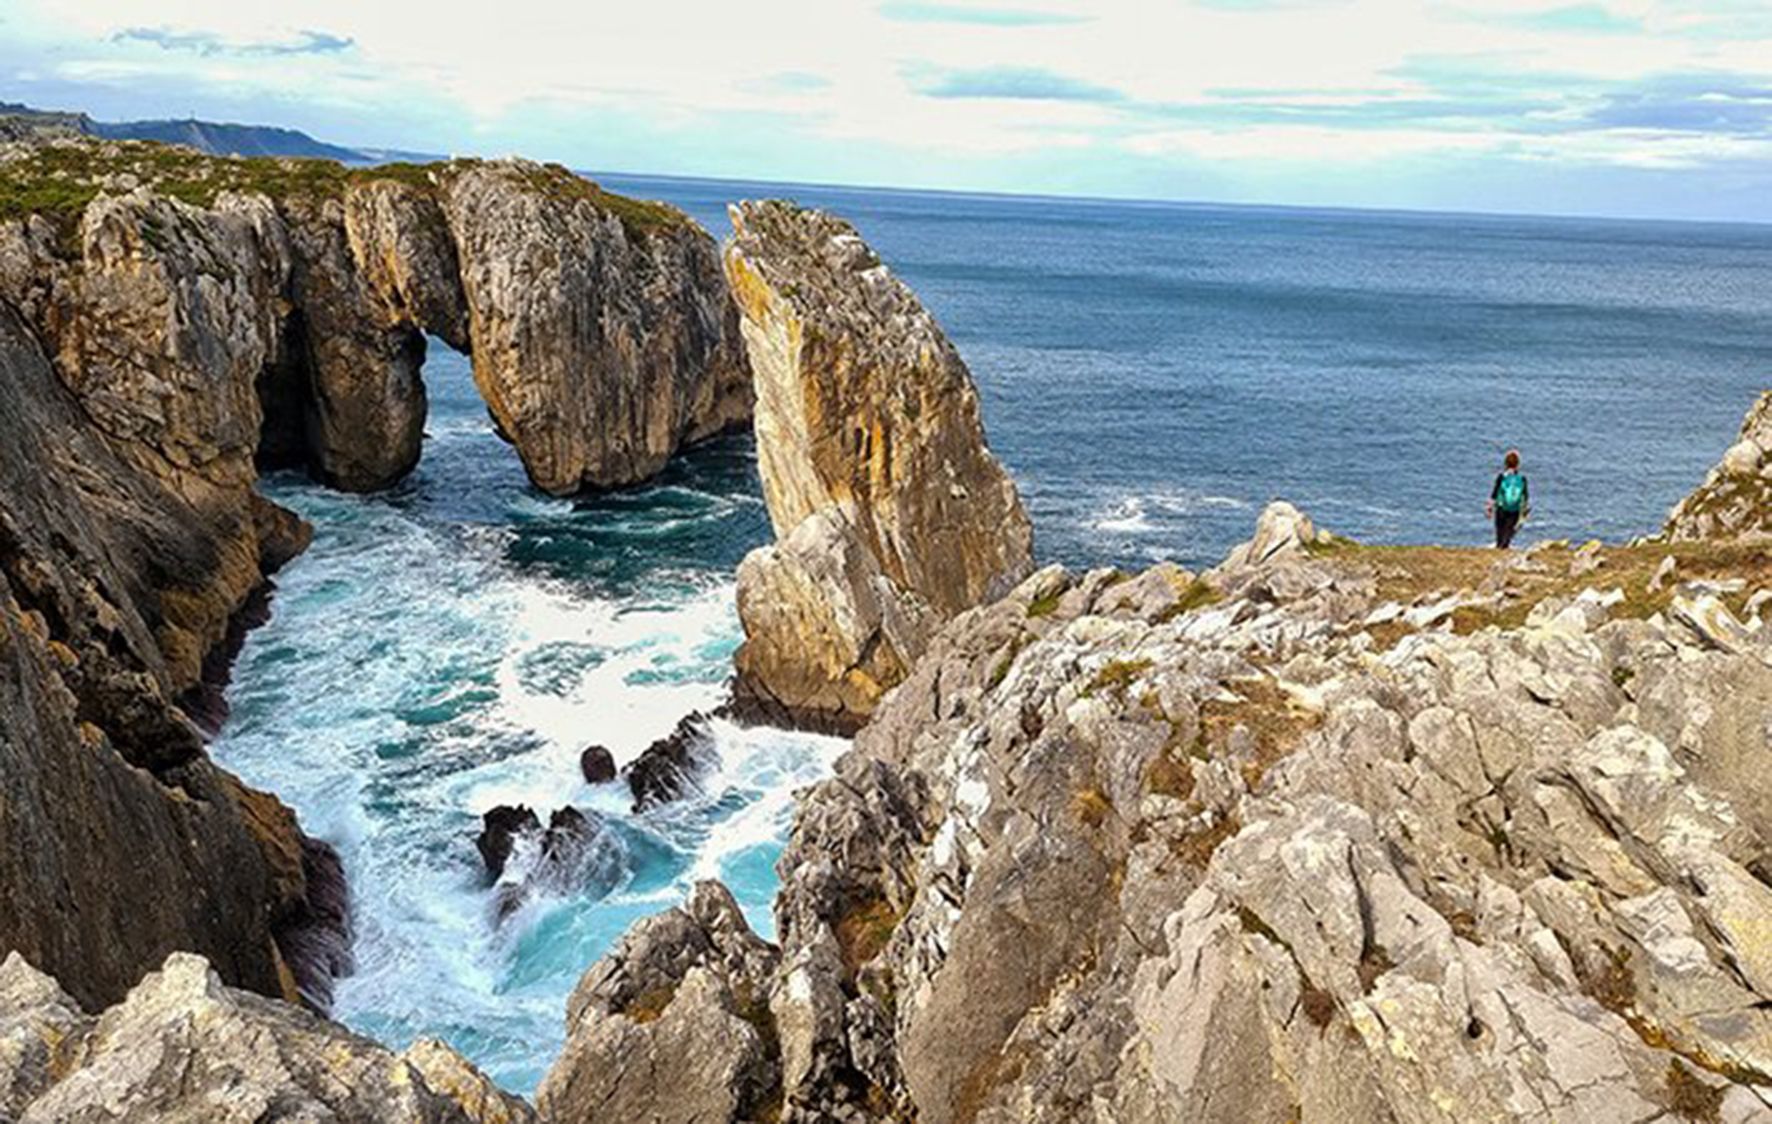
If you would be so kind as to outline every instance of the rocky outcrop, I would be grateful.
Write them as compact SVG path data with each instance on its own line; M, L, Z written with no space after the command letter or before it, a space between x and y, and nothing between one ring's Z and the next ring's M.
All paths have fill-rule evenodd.
M613 888L626 872L626 846L596 813L587 814L570 806L554 810L545 829L534 811L526 806L498 806L485 813L476 846L494 885L494 919L500 923L535 898L579 894L598 898Z
M780 1082L767 985L778 961L775 949L751 934L728 891L716 883L699 883L682 906L637 924L612 953L584 975L567 1006L568 1043L540 1086L536 1101L546 1119L558 1120L734 1121L767 1119L778 1105Z
M964 363L932 317L846 222L776 201L732 207L734 236L726 251L726 271L740 309L757 392L756 427L760 473L778 543L747 558L739 574L739 607L747 639L738 656L739 693L822 725L864 720L885 690L906 677L939 623L1005 591L1031 567L1031 529L1011 481L986 447L976 391Z
M0 1113L23 1124L184 1120L243 1122L269 1119L356 1120L448 1124L523 1124L536 1118L525 1103L499 1091L464 1059L435 1040L423 1040L401 1055L298 1009L225 987L203 958L178 952L96 1020L84 1014L52 981L13 956L0 967Z
M963 613L943 628L827 780L804 795L780 867L779 964L767 979L784 1120L1530 1120L1757 1119L1772 1117L1771 977L1762 978L1772 802L1761 768L1772 689L1772 631L1748 611L1753 581L1724 580L1735 554L1681 553L1686 579L1648 588L1665 546L1615 547L1596 571L1561 547L1501 559L1483 550L1366 549L1319 532L1294 508L1264 511L1257 536L1204 579L1168 565L1137 576L1041 570L1001 601Z
M1672 509L1662 536L1674 542L1712 540L1765 541L1772 538L1772 391L1765 391L1747 413L1739 435L1701 485Z
M421 368L429 333L472 355L477 385L536 486L555 494L635 483L657 472L678 449L748 420L753 394L735 313L712 240L681 211L615 196L562 168L516 160L355 169L315 160L234 160L152 145L83 141L0 148L0 185L15 189L0 204L0 297L17 307L56 351L57 369L108 434L141 442L216 485L251 482L253 464L306 464L321 480L350 491L372 491L393 485L418 462L426 410ZM7 211L42 198L40 212Z
M118 379L109 394L142 393L137 405L168 420L166 430L103 429L55 374L25 325L0 303L0 431L8 436L0 467L0 945L54 972L81 1003L96 1007L116 1000L171 948L201 951L231 983L293 999L322 969L304 961L294 974L278 938L310 928L327 909L303 859L310 849L288 809L215 767L175 700L198 681L206 653L226 632L230 615L273 567L300 546L305 528L234 481L250 462L236 462L227 409L206 413L153 396L178 397L176 359L165 357L161 376ZM190 306L218 316L224 296L191 289ZM133 327L118 323L113 338L128 339Z
M476 381L501 429L515 445L535 485L554 494L634 483L657 473L678 448L743 423L751 416L751 391L736 319L712 242L688 217L666 207L619 201L566 171L520 162L463 165L447 175L441 198L458 250L469 319Z
M0 427L10 442L0 463L0 661L0 950L19 949L91 1006L111 1002L173 948L202 952L227 982L325 1007L333 975L349 966L348 896L335 855L301 834L289 810L212 766L180 704L214 724L220 683L245 627L265 614L265 577L305 546L310 529L253 490L259 465L303 463L332 485L362 491L394 484L418 459L426 406L419 370L427 332L472 352L495 414L539 485L555 491L631 482L656 469L674 449L748 416L750 391L735 319L711 240L678 212L612 196L562 170L513 161L349 171L323 161L225 160L157 146L80 141L0 148Z
M707 716L696 711L683 718L669 735L654 742L622 771L632 795L632 808L636 813L683 798L698 791L702 782L718 763Z

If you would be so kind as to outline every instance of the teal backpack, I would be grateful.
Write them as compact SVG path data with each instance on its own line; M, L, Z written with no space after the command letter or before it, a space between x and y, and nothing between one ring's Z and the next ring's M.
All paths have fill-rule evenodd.
M1500 510L1512 513L1519 512L1522 508L1525 491L1525 478L1517 472L1509 472L1501 476L1497 500Z

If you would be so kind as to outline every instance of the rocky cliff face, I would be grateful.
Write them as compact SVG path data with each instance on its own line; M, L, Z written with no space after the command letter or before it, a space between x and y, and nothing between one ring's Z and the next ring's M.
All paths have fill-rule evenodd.
M1763 393L1745 419L1737 439L1699 487L1671 511L1663 535L1676 542L1725 539L1765 541L1772 538L1772 391Z
M1031 529L1012 483L985 445L977 395L963 361L927 311L845 222L775 201L733 207L734 236L726 251L726 270L741 314L757 392L756 427L760 473L778 543L747 558L740 572L739 604L747 640L738 657L741 690L804 717L850 723L868 716L884 690L906 677L938 623L1005 591L1031 567Z
M477 384L536 485L554 494L630 484L655 474L677 449L748 420L752 393L737 322L711 238L672 208L617 197L560 168L515 160L356 169L314 160L231 160L143 144L63 142L0 150L0 297L18 308L56 352L57 367L101 425L135 440L151 433L180 467L208 467L250 481L252 462L307 465L323 480L346 490L373 491L396 483L419 459L426 405L420 373L427 332L472 355ZM187 447L198 432L214 446Z
M199 683L204 658L224 636L230 616L272 569L305 543L305 526L232 481L250 468L249 450L230 451L228 408L185 412L165 382L142 380L170 400L142 406L182 420L164 432L109 434L60 381L24 324L0 304L0 429L8 438L0 464L0 944L59 974L84 1004L113 1002L170 948L188 948L208 956L229 981L294 999L298 981L277 939L314 921L303 840L288 809L213 766L176 699ZM166 379L191 375L167 356ZM126 340L134 327L124 320L112 339Z
M10 443L0 459L0 692L0 949L18 948L91 1006L111 1002L172 948L202 952L228 982L325 1006L331 974L348 962L344 890L335 857L301 834L288 810L212 766L179 703L200 712L271 572L305 546L308 528L253 490L259 464L302 464L338 487L364 491L393 484L418 461L426 408L419 372L428 332L472 353L495 415L539 485L557 492L635 481L680 447L749 416L750 389L735 320L712 241L677 212L608 195L563 171L515 161L349 171L322 161L226 160L150 145L68 141L0 147L0 424Z
M31 1124L55 1122L260 1121L269 1119L352 1120L422 1124L524 1124L535 1119L527 1104L500 1091L460 1056L436 1040L421 1040L400 1055L300 1010L226 987L202 958L177 952L114 1007L95 1017L15 953L0 964L0 1118Z
M1772 1118L1772 978L1764 971L1772 794L1761 769L1772 690L1772 629L1759 619L1772 573L1751 546L1663 544L1514 554L1437 548L1364 548L1321 532L1294 508L1264 511L1256 536L1206 576L1163 565L1143 574L1038 572L1003 600L960 614L937 634L909 679L884 701L832 778L804 795L781 867L777 964L744 987L768 995L767 1051L744 1065L747 1082L776 1076L783 1120L1740 1120ZM690 958L652 954L649 986L680 1004L718 1004L682 987ZM590 1075L616 1065L616 1052L582 1025L559 1067ZM695 1119L666 1095L660 1119Z

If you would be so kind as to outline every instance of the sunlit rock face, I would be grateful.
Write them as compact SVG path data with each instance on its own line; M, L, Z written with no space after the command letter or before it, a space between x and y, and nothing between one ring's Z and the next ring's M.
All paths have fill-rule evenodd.
M1761 541L1772 539L1772 391L1765 391L1747 413L1738 436L1699 488L1683 499L1670 514L1663 536L1675 541L1718 540L1746 540Z
M1031 566L1031 528L1013 484L987 447L976 392L967 367L930 314L845 221L778 201L733 206L734 234L724 257L755 379L759 468L778 543L747 558L740 577L740 609L748 640L738 659L742 690L805 719L840 724L866 718L883 692L904 678L940 622L1008 590Z

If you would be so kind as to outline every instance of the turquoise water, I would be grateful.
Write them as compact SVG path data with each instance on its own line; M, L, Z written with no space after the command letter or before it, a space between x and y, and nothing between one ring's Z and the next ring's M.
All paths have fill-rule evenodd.
M1483 541L1482 503L1503 447L1524 450L1538 515L1524 536L1623 537L1649 530L1720 454L1754 392L1772 382L1772 228L1118 204L610 177L610 186L677 202L721 234L726 199L786 194L849 216L941 317L979 380L991 442L1024 490L1043 560L1138 565L1163 556L1205 565L1247 534L1262 502L1283 493L1339 532L1375 540ZM248 637L230 693L234 713L214 748L219 759L296 806L307 828L339 846L357 898L359 972L339 985L337 1015L398 1046L420 1033L443 1035L509 1087L530 1090L560 1044L565 999L581 972L635 919L677 901L693 877L723 876L763 933L794 789L824 774L842 742L763 731L719 730L722 767L704 799L648 817L628 816L618 788L593 791L579 781L579 750L601 742L626 761L690 710L718 704L738 639L731 578L739 558L769 537L748 439L727 439L680 460L653 486L587 501L553 500L529 490L513 453L492 434L462 358L434 345L425 373L433 404L423 462L412 479L383 497L341 497L289 475L267 480L267 492L315 522L316 544L280 577L273 621ZM472 842L481 811L509 802L597 809L613 824L610 888L535 902L498 927Z
M267 479L264 491L316 524L314 547L279 577L272 621L249 636L230 687L231 715L213 750L222 762L295 806L307 830L339 846L355 896L357 973L339 983L334 1014L354 1028L400 1046L421 1034L443 1036L511 1088L531 1090L562 1042L565 999L583 971L632 921L678 902L693 879L717 876L729 883L758 931L772 933L773 864L787 831L791 791L824 775L843 741L718 726L721 767L703 799L643 816L628 815L625 785L585 786L577 760L586 744L605 744L622 763L671 730L683 714L719 704L738 638L731 575L744 552L769 536L748 437L721 441L682 460L649 488L593 500L556 500L530 491L512 451L493 434L462 358L434 344L425 371L433 407L419 471L391 494L361 498L329 492L290 474ZM502 803L594 809L611 823L612 890L534 901L499 925L473 841L482 811Z

